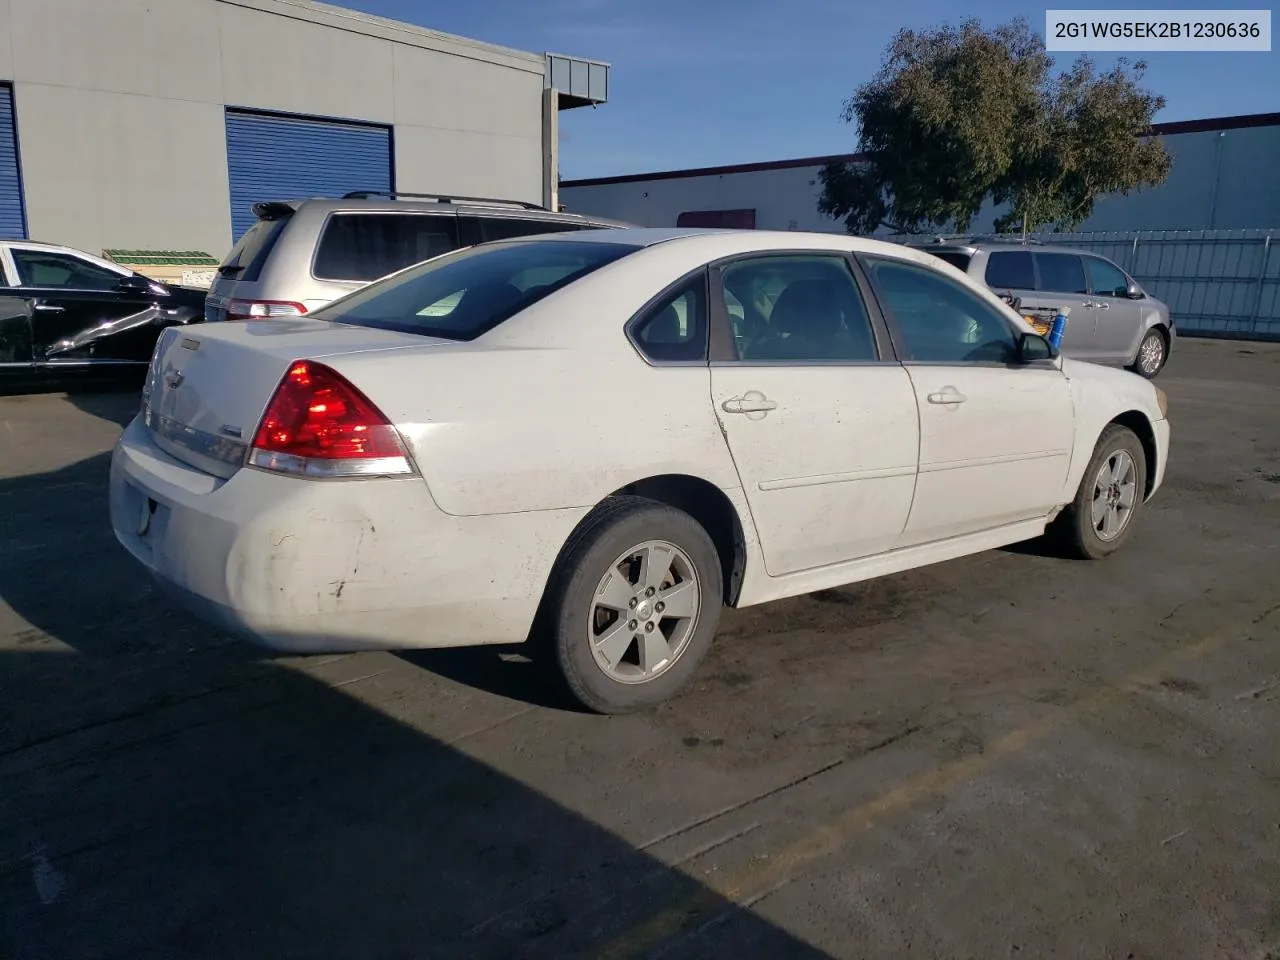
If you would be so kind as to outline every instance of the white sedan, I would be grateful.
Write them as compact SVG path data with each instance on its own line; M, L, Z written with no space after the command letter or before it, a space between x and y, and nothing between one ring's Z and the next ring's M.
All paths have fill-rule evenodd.
M1102 558L1124 543L1165 472L1170 440L1164 393L1135 374L1062 358L995 295L924 252L852 237L774 232L632 229L526 238L480 245L413 266L302 318L168 330L156 348L141 411L114 448L110 514L119 542L190 607L236 633L291 652L500 644L527 641L584 706L620 713L664 700L686 683L709 648L723 605L745 606L847 584L1034 538L1052 528L1079 557Z

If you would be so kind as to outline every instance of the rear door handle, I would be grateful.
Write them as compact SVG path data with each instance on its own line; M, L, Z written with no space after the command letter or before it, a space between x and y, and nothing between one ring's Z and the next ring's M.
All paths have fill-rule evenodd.
M1107 310L1110 308L1110 304L1107 302L1097 302L1093 305L1098 309L1103 310Z
M34 310L42 312L57 313L65 312L65 308L58 306L36 301L33 306Z
M929 403L944 405L959 404L964 402L968 399L954 387L948 386L939 391L931 393L926 396Z
M725 412L739 414L766 413L777 408L777 402L769 399L757 391L750 391L741 397L730 398L724 401L721 406Z

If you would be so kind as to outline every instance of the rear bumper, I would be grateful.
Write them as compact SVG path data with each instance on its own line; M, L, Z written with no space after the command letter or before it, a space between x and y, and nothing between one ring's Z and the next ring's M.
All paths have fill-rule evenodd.
M584 511L561 511L455 518L438 511L422 479L307 481L246 468L224 481L193 469L157 449L137 419L124 432L113 453L110 486L111 520L117 539L184 607L230 632L279 650L302 652L438 647L524 641L556 555Z

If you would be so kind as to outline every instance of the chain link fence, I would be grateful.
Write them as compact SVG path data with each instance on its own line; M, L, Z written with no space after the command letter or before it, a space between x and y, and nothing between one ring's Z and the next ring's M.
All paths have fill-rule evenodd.
M1088 232L1069 234L1036 234L1031 238L1043 244L1067 245L1103 255L1128 271L1150 294L1168 303L1179 335L1280 341L1280 251L1274 249L1280 241L1280 230L1201 230L1185 231ZM1019 234L1000 238L1018 242Z

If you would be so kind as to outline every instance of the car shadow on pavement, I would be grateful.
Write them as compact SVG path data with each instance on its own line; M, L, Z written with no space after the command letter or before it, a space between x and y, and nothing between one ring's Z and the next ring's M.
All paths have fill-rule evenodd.
M0 380L0 397L31 396L54 393L66 393L69 400L79 406L79 400L87 398L89 406L81 407L88 412L99 416L98 409L108 409L114 411L104 419L114 419L118 414L114 412L130 406L131 410L123 422L127 423L137 411L137 405L143 383L143 374L133 370L126 373L94 371L92 373L75 377L52 377L41 375L8 376Z
M114 382L97 386L77 386L67 390L67 401L77 408L100 419L112 422L124 428L139 411L141 398L140 384L130 381L125 383Z
M434 737L361 701L370 668L361 656L272 660L169 606L114 540L107 514L108 453L57 470L0 480L0 829L0 955L21 960L55 957L449 957L484 958L597 956L602 946L639 929L635 949L657 946L644 924L676 907L672 957L821 958L826 955L752 912L733 904L643 849L649 837L631 843L594 821L593 806L612 824L643 822L644 796L631 789L570 808L603 773L592 769L566 781L559 801L466 753L470 735ZM533 668L491 651L433 651L411 660L461 680L492 670L479 686L536 701ZM399 714L465 730L471 718L444 716L410 675L391 702L413 706Z
M524 645L400 651L397 656L414 666L471 688L535 706L578 713L586 711L552 683L545 675L539 664L530 659L529 651Z
M363 704L356 696L279 665L259 664L230 680L213 670L198 684L172 678L161 661L131 673L124 694L150 702L146 710L85 711L71 697L61 702L73 723L59 735L0 747L0 777L9 786L0 804L0 954L20 960L54 957L327 957L556 958L597 955L606 944L634 939L635 956L665 942L676 957L821 958L824 954L514 778ZM0 653L6 715L21 711L49 679L67 695L67 653ZM691 931L655 938L644 933L653 917L692 904L699 907ZM110 660L72 669L84 684L120 685Z

